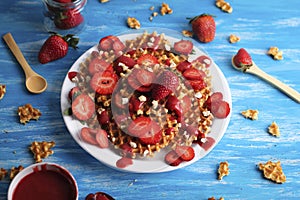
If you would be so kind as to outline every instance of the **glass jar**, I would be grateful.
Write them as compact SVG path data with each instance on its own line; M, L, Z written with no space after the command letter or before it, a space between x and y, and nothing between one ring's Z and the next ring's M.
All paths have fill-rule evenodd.
M83 30L85 25L86 21L84 17L84 8L88 0L73 0L75 1L69 0L43 0L44 6L44 26L47 32L54 32L62 34L76 34Z

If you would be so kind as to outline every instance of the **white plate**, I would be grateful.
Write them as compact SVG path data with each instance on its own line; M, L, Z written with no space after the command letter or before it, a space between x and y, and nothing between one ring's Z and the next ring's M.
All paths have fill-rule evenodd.
M206 151L197 144L193 145L195 152L195 158L191 161L182 163L176 167L170 166L164 162L164 156L167 152L164 150L157 152L153 158L133 159L133 164L121 169L116 167L116 163L121 157L116 152L109 148L105 149L100 149L100 148L82 141L78 134L83 126L79 121L74 119L70 116L63 115L63 118L70 133L77 143L87 152L101 162L113 168L124 171L142 173L153 173L170 171L184 167L197 161L205 156L218 144L225 132L229 123L232 110L231 111L228 117L224 119L214 119L211 131L208 136L214 139L215 143ZM218 91L223 93L224 98L229 104L231 109L232 108L231 93L227 82L223 74L217 65L213 62L211 63L210 70L212 77L212 91L214 92ZM71 88L75 86L69 79L67 74L62 87L61 96L61 106L62 114L70 105L68 98L68 94ZM159 34L164 33L166 39L172 43L184 38L180 33L166 29L156 29L154 30ZM83 54L72 66L69 71L77 71L81 62L85 61L92 51L97 49L97 44ZM207 53L200 47L199 42L189 38L194 44L195 54L189 58L192 60L196 58L200 55L207 55ZM128 33L117 36L123 41L130 39L134 39L146 30L140 30L133 33ZM152 30L147 29L147 32L152 33Z

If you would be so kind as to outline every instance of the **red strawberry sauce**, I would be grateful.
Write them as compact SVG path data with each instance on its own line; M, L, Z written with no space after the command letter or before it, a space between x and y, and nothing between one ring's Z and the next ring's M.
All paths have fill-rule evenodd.
M118 161L117 159L116 166L119 168L126 168L128 166L133 164L133 162L131 158L125 157L120 158Z
M45 169L45 167L40 170L36 169L31 173L26 176L19 182L14 191L12 200L42 200L40 199L47 200L76 200L77 193L76 184L69 178L68 172L62 171L58 172L53 170Z
M215 142L215 140L211 137L206 137L206 142L204 143L199 143L200 146L206 151L210 149Z

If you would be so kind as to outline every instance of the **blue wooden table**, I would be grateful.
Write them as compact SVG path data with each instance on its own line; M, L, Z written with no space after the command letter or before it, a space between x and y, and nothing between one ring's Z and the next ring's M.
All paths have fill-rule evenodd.
M157 12L163 1L148 0L150 1L133 0L121 1L115 0L102 4L97 0L89 0L85 8L87 23L84 31L79 34L80 41L78 50L70 50L67 56L57 61L43 65L38 63L37 54L48 34L43 28L42 2L38 0L11 0L0 2L0 34L11 32L32 68L45 77L48 82L48 88L44 93L36 95L28 93L24 85L24 74L4 42L0 41L0 84L5 84L8 92L0 102L0 167L8 170L12 167L22 165L26 167L34 162L32 154L27 148L32 141L55 141L54 154L44 161L59 163L70 170L78 182L80 200L84 199L87 194L99 191L107 192L117 199L207 199L211 197L230 199L300 199L300 109L300 105L267 83L252 75L240 73L231 67L231 56L243 47L248 50L256 64L265 71L297 90L300 91L300 44L299 40L300 30L300 0L282 1L247 1L229 0L234 10L231 14L222 11L214 5L214 0L201 1L165 0L173 10L172 14L163 16L159 15L150 22L149 18L152 12L149 8L153 6ZM126 24L127 16L136 17L140 21L143 28L151 27L166 28L178 31L191 28L186 19L202 13L214 14L217 26L216 36L213 42L201 45L221 69L229 84L232 96L232 114L230 123L224 136L220 142L206 157L187 167L171 172L152 174L141 174L122 172L110 168L102 164L87 153L73 140L64 123L60 108L60 95L62 84L66 74L76 59L106 35L123 33L129 30ZM256 165L269 161L280 161L287 180L282 184L276 184L264 178ZM17 112L18 106L30 103L43 112L39 121L30 121L27 125L20 124ZM222 180L217 180L217 169L220 161L228 161L231 173ZM284 60L274 61L267 53L270 46L277 46L283 53ZM249 109L259 109L259 119L252 121L243 117L240 112ZM0 199L6 199L10 181L8 177L0 181ZM267 132L268 127L274 121L280 126L281 135L278 139ZM233 45L227 41L230 34L238 35L241 40Z

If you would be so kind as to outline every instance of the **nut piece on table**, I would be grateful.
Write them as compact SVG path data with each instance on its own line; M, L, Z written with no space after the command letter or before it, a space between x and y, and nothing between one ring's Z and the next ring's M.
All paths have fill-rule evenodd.
M268 55L271 55L272 56L274 60L281 60L283 59L283 55L282 51L279 51L278 47L270 47L268 51Z
M188 30L183 30L182 33L183 36L188 37L192 37L193 36L193 32Z
M161 13L161 15L170 14L174 13L172 12L174 11L170 8L168 4L164 3L162 3L160 11Z
M140 23L136 18L132 17L128 17L127 20L127 24L130 28L135 29L140 29L141 26Z
M256 120L258 119L258 115L259 111L257 110L247 109L249 110L243 111L240 113L246 118L248 118L252 120Z
M53 154L54 152L54 151L50 149L55 146L55 142L52 141L50 142L43 141L41 142L34 141L29 148L32 152L34 154L34 158L37 163L42 162L43 157L44 158L47 158L48 156Z
M236 43L240 41L240 38L237 36L233 34L232 33L229 37L229 42L232 43Z
M38 120L41 115L41 113L38 109L34 108L33 108L31 104L27 104L23 106L20 106L18 109L18 114L20 118L20 122L24 124L25 124L31 120L32 119Z
M272 122L272 123L268 128L268 132L272 135L278 137L280 136L280 132L279 127L276 123L277 122Z
M19 167L13 167L11 168L9 176L11 180L22 170L25 168L21 165L17 166Z
M229 165L227 161L223 162L221 162L219 166L218 171L219 177L218 175L218 180L222 180L223 177L227 175L229 175L230 171L229 173Z
M212 197L208 198L208 200L216 200L216 198L215 197ZM220 197L219 200L226 200L222 197Z
M223 11L228 13L232 13L233 9L229 3L223 0L216 0L215 5Z
M281 161L275 162L269 161L265 164L259 163L259 170L263 171L264 177L273 181L273 182L280 183L284 183L286 181L286 177L283 172L280 162Z
M110 1L111 0L100 0L101 3L106 3Z
M1 85L0 83L0 100L3 98L6 92L6 85Z
M0 168L0 180L4 179L7 174L7 170L3 169L5 168Z

